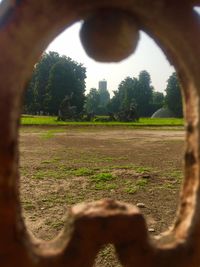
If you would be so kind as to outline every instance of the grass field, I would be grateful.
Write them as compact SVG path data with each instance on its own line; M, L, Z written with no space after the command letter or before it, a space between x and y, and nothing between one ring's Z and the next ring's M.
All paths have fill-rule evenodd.
M56 116L22 116L21 120L21 124L24 125L62 125L89 126L93 125L108 126L139 126L137 127L143 126L141 127L150 126L183 126L184 122L183 119L179 118L140 118L139 122L68 122L58 121Z
M105 127L81 126L77 127L71 126L37 126L22 126L20 130L20 197L25 221L30 231L39 239L50 240L56 237L63 228L73 205L83 202L90 202L107 198L125 202L135 206L140 205L140 210L146 219L148 232L151 237L167 230L174 221L176 214L180 186L183 178L182 160L184 153L184 132L183 127L171 127L169 132L165 127L126 127L122 126L114 127ZM113 247L109 245L100 250L93 267L122 267L117 258Z

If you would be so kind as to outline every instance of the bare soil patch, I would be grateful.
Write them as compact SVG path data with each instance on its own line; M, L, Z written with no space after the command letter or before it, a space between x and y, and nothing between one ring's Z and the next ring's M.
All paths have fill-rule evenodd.
M153 230L152 234L158 234L166 229L173 223L176 213L179 191L182 179L182 162L184 146L184 130L158 129L154 130L148 129L93 127L41 127L22 127L20 135L20 159L21 181L21 199L25 221L31 231L39 238L48 240L56 236L63 227L66 215L71 205L84 201L91 201L106 198L111 198L135 204L143 203L142 212L146 218L149 229ZM96 266L117 266L111 248L107 247L97 261Z

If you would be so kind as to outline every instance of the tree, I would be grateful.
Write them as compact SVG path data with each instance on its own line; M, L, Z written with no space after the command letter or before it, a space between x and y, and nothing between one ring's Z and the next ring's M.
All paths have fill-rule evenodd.
M121 111L122 110L129 109L131 104L133 101L137 103L137 102L135 98L135 91L137 87L138 83L138 81L136 78L132 78L128 77L121 82L118 88L119 91L120 105L119 107Z
M132 103L136 103L137 111L138 116L150 116L152 112L151 113L152 108L153 88L151 85L151 81L149 73L146 71L141 71L138 79L136 78L126 77L119 85L118 90L114 92L114 95L110 102L108 106L110 112L120 112L124 110L129 110Z
M84 98L85 84L81 82L82 73L76 68L80 66L69 58L63 57L50 69L49 79L47 87L47 94L50 95L50 99L48 96L48 110L50 114L58 114L59 107L62 101L66 96L70 96L70 106L76 106L78 112L80 113L83 109L84 102ZM82 71L84 72L84 68Z
M33 91L35 80L35 72L33 72L32 78L29 83L28 82L27 88L24 94L24 101L23 112L26 113L34 113L35 105L34 91Z
M28 85L28 89L25 95L25 108L28 112L32 112L37 113L41 111L51 114L57 115L61 103L66 96L69 96L71 101L70 105L75 106L78 113L82 112L85 98L84 94L85 88L86 69L80 64L74 61L70 58L65 56L61 56L55 52L50 52L43 54L40 60L35 66L32 78Z
M78 114L77 109L77 107L75 106L71 106L70 101L71 103L70 99L71 100L69 96L66 96L62 101L60 105L59 110L58 120L66 121L69 120L74 120L72 121L80 119L80 114Z
M151 107L153 92L153 88L151 85L151 80L150 75L147 71L143 70L145 71L141 71L139 75L137 91L135 92L136 94L135 98L138 106L138 110L139 116L143 116L146 117L151 115Z
M172 112L176 117L182 117L183 115L182 103L182 99L180 87L180 84L178 80L176 72L174 72L169 78L167 82L166 93L165 101L167 106Z
M91 88L89 93L87 94L86 98L85 109L87 113L92 113L97 114L99 105L100 103L100 96L98 90L95 88Z
M136 78L126 77L119 85L118 90L114 91L114 95L112 99L110 101L108 105L108 109L111 114L114 113L116 118L121 121L133 121L138 119L137 107L137 103L135 97L135 91L138 84L138 80Z
M164 100L165 98L163 93L161 92L153 92L153 104L157 105L157 107L158 105L160 109L164 104Z
M116 118L117 116L117 120L126 122L137 121L139 120L139 117L137 111L137 105L134 99L133 98L130 104L131 105L125 106L124 107L121 111L117 113Z
M135 102L134 95L134 90L137 85L137 79L129 77L127 77L119 84L118 89L119 90L114 91L114 95L112 99L110 101L108 105L109 111L111 112L115 112L115 113L127 108L128 107L129 107L133 99L134 99Z
M33 99L32 105L32 109L36 112L44 111L46 107L45 106L45 99L47 92L47 86L49 78L49 74L51 69L55 63L59 60L59 54L55 52L50 52L48 53L44 53L41 58L40 60L35 66L32 79L30 83L31 85L30 90L32 91Z
M152 99L151 110L151 115L159 109L163 107L165 103L165 98L163 93L159 92L153 91Z
M119 111L120 102L119 93L118 91L113 91L114 95L110 100L108 104L107 105L108 112L112 114L113 113L115 113Z

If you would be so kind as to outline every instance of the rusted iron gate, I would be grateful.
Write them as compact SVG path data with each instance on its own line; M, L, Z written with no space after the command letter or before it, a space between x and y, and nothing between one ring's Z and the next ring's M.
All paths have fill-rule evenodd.
M200 266L200 135L199 115L200 101L200 19L193 9L194 5L200 5L200 0L95 0L6 0L2 2L0 13L0 180L0 267L43 267L47 266L64 267L92 266L95 256L102 244L114 243L119 258L123 266L148 266L157 267ZM152 241L148 236L146 225L143 217L135 207L125 204L112 201L105 201L75 206L72 210L63 233L51 242L42 242L35 239L29 234L22 219L19 198L18 138L19 120L23 90L35 64L46 47L61 31L78 20L85 20L82 32L82 39L87 52L96 59L106 61L117 61L129 54L137 44L138 30L143 30L153 37L170 61L176 68L183 87L184 109L186 124L185 169L185 178L180 198L180 203L175 224L172 230L164 236Z

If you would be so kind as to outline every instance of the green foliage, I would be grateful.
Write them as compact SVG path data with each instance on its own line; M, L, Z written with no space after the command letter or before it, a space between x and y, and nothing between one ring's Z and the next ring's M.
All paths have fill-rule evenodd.
M55 52L50 52L43 54L40 60L35 66L33 72L32 78L27 87L27 90L25 94L24 104L24 108L25 112L30 113L45 113L57 115L61 104L62 100L67 96L71 97L70 102L71 106L75 106L78 113L82 112L84 103L85 95L84 97L85 85L86 71L84 67L80 64L74 61L70 58L65 56L61 56Z
M135 78L128 77L123 80L120 84L117 91L114 91L114 95L109 104L108 103L108 108L110 112L118 113L121 112L128 111L134 106L138 117L145 116L150 116L152 112L151 109L153 93L153 88L151 85L151 81L149 73L146 71L141 71L138 78L139 79Z
M94 88L91 88L89 93L87 94L86 98L85 109L87 113L92 113L97 114L98 112L98 107L100 103L100 96L98 90Z
M139 121L139 117L137 111L137 105L134 99L132 99L132 102L128 105L125 104L128 102L123 103L123 109L119 112L117 113L116 118L118 120L124 122L134 122Z
M106 115L107 113L107 104L109 103L110 99L110 95L107 89L101 89L97 90L96 88L91 88L89 93L86 96L85 106L85 110L87 113L91 113L95 115Z
M177 77L177 74L174 72L169 78L167 84L166 93L166 97L165 99L167 107L170 109L175 116L176 117L181 117L183 116L182 99L181 93L180 84Z
M146 117L151 115L151 107L153 91L153 87L151 85L151 81L150 74L146 71L141 71L139 75L138 84L137 94L136 100L138 107L138 113L140 117Z
M151 115L155 112L161 108L163 108L163 107L165 104L165 98L163 93L159 92L153 91L152 99L151 110Z
M153 92L153 104L157 106L156 108L158 109L162 107L163 107L165 98L164 99L164 94L160 92Z
M49 52L49 54L45 53L42 56L40 60L34 67L32 77L27 87L27 89L25 93L24 106L25 111L31 113L40 112L41 110L45 110L46 103L46 98L48 93L46 90L49 78L49 74L52 67L59 59L59 54L55 52Z

